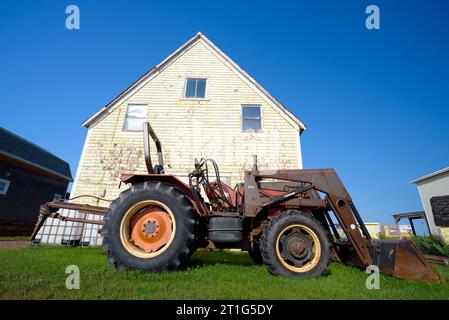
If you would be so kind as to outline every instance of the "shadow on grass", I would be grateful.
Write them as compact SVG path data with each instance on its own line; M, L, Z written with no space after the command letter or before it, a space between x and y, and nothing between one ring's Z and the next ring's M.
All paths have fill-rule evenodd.
M196 251L188 260L185 267L188 268L204 267L204 266L220 264L242 266L253 266L258 265L253 262L249 255L246 251L236 251L236 252L224 250L214 251L210 251L202 249Z

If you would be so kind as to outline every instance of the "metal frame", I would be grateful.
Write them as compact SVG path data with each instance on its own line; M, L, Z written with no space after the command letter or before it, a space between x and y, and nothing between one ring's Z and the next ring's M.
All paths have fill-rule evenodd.
M45 225L49 218L55 219L60 221L55 225L52 220L48 226L49 231L43 235L56 239L59 234L60 227L64 230L63 234L66 234L65 229L70 228L68 233L69 241L75 241L75 239L71 239L75 233L82 237L85 232L85 227L89 225L92 226L87 230L90 234L88 238L90 243L92 239L93 225L104 225L103 217L108 208L68 202L59 200L46 203L40 207L39 217L31 236L30 241L34 243L38 234ZM78 217L76 216L84 216L84 218ZM86 219L87 215L91 219ZM68 211L68 215L64 212ZM69 214L72 212L77 214ZM73 243L65 243L68 244L75 244ZM95 217L101 217L99 219Z
M431 230L424 211L417 211L419 212L401 213L395 214L393 215L395 222L396 225L399 225L400 220L406 218L404 219L408 219L414 236L416 236L416 232L413 221L415 220L422 219L425 221L427 229L429 235L431 234Z

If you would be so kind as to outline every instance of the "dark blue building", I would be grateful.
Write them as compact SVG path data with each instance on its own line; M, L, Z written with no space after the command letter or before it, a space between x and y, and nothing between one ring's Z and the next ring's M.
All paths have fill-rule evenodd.
M69 164L46 150L0 127L0 235L5 236L30 235L38 216L40 205L57 197L64 198L69 183L73 180L70 169Z

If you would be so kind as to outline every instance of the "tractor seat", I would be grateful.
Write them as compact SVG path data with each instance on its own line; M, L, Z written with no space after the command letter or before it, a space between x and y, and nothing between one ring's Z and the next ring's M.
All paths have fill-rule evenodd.
M221 181L222 187L224 192L229 195L229 199L233 207L241 206L243 202L244 190L244 184L240 182L237 186L236 190L231 187L225 183ZM219 199L220 199L220 193L218 189L218 184L215 180L211 184L212 189L213 187L215 197ZM226 207L226 203L222 203L225 207Z

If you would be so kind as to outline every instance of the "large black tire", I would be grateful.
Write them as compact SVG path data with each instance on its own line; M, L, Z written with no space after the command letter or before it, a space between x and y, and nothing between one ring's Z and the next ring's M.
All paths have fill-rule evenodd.
M169 185L159 182L146 182L133 185L128 189L121 193L117 199L113 201L105 215L103 227L101 233L103 237L103 242L102 247L107 253L109 262L114 265L120 270L128 269L149 271L164 272L178 268L185 263L187 258L195 251L197 227L196 213L184 194L177 189ZM122 220L130 208L137 204L147 200L156 201L162 203L170 209L173 214L176 226L173 239L166 249L161 253L154 257L146 258L138 257L132 254L127 250L122 242L120 234Z
M270 273L274 275L290 276L306 278L321 276L327 272L331 254L331 244L327 234L322 225L312 216L296 210L288 210L273 218L266 226L261 237L260 246L262 258ZM314 257L308 266L296 265L283 258L283 254L277 250L279 248L278 237L280 242L287 229L297 233L297 228L292 226L301 226L315 235L306 238L301 234L300 239L305 239L309 244L314 242L315 248L315 254L311 253L305 257L312 255ZM314 252L312 250L303 252ZM320 254L316 254L319 250Z

